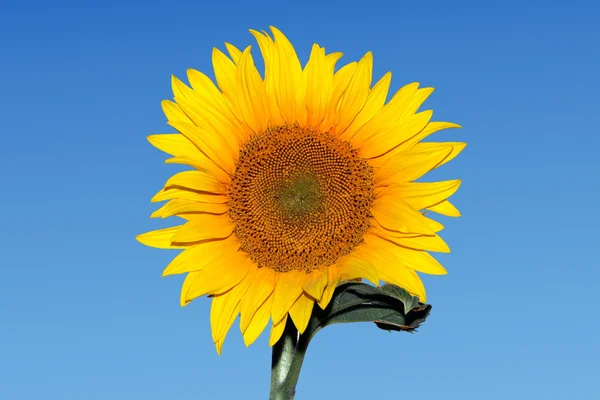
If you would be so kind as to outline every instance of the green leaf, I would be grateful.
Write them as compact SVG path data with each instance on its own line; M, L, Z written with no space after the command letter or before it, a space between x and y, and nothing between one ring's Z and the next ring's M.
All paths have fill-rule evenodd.
M385 284L379 288L384 292L398 299L403 302L404 306L404 312L408 314L411 310L419 305L419 298L410 294L409 292L402 288L398 286L390 284Z
M380 287L375 287L364 283L350 282L337 287L329 305L325 310L315 307L306 331L303 335L308 341L321 329L329 325L340 323L365 322L374 322L379 328L390 331L413 331L424 322L429 314L431 306L420 303L417 297L413 296L404 289L396 285L386 284Z

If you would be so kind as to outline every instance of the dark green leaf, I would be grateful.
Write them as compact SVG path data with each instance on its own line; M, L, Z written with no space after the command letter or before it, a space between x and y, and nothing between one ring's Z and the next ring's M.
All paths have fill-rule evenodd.
M329 305L324 311L315 306L307 329L304 335L309 340L322 328L329 325L339 323L364 322L374 322L379 328L390 331L412 331L425 321L432 306L419 303L418 298L412 295L402 288L391 284L386 284L380 287L375 287L364 283L348 282L337 287Z
M419 298L410 294L409 292L402 288L398 286L390 284L384 284L379 288L384 292L398 299L404 303L404 312L407 313L417 306L419 305Z
M403 331L412 332L424 322L428 316L431 309L431 305L424 305L421 307L414 307L408 315L404 317L396 313L388 314L386 317L374 322L381 329L392 331Z

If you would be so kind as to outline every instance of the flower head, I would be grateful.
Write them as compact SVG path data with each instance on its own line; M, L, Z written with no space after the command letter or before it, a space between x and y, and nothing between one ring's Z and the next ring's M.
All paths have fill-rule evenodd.
M431 122L432 111L418 111L433 90L414 83L404 86L386 103L392 73L388 73L372 86L372 54L335 70L341 53L328 53L315 43L306 66L301 65L290 41L278 30L271 27L272 35L251 31L258 43L265 63L264 80L256 68L249 47L242 51L227 43L228 56L215 48L212 55L217 86L203 73L188 69L190 87L173 77L174 101L162 102L169 123L178 133L149 136L150 143L174 157L166 162L184 164L194 169L174 174L152 201L170 200L151 216L158 217L180 216L185 222L181 225L142 234L137 239L148 246L183 250L166 268L163 275L186 274L181 293L182 306L200 296L212 296L211 319L213 339L220 354L225 336L238 315L245 344L250 345L272 320L270 345L280 338L289 315L300 333L306 329L314 304L326 308L339 281L366 279L378 285L380 280L402 286L425 302L425 290L416 271L431 274L446 274L445 270L427 251L448 252L448 247L437 233L444 227L424 214L424 209L453 217L460 214L447 199L459 188L460 180L428 183L414 181L453 158L465 147L464 143L421 142L432 133L443 129L460 127L449 122Z

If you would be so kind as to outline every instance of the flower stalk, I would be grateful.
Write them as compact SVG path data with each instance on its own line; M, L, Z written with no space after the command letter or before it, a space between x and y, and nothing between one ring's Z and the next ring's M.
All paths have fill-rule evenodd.
M286 326L282 335L278 342L273 346L272 355L271 380L270 393L270 400L293 400L295 396L296 388L305 354L308 346L309 338L304 338L299 334L292 321L288 320Z

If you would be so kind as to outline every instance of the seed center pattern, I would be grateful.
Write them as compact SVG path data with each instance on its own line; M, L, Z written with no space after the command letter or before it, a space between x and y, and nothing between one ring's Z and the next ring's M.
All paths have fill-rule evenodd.
M235 171L228 190L229 197L230 215L234 223L234 233L240 242L242 250L261 267L267 267L279 272L295 270L309 272L319 267L332 265L363 241L363 236L370 227L371 207L374 197L373 170L347 142L342 141L330 134L302 128L297 125L283 125L267 129L263 134L253 136L241 149Z

